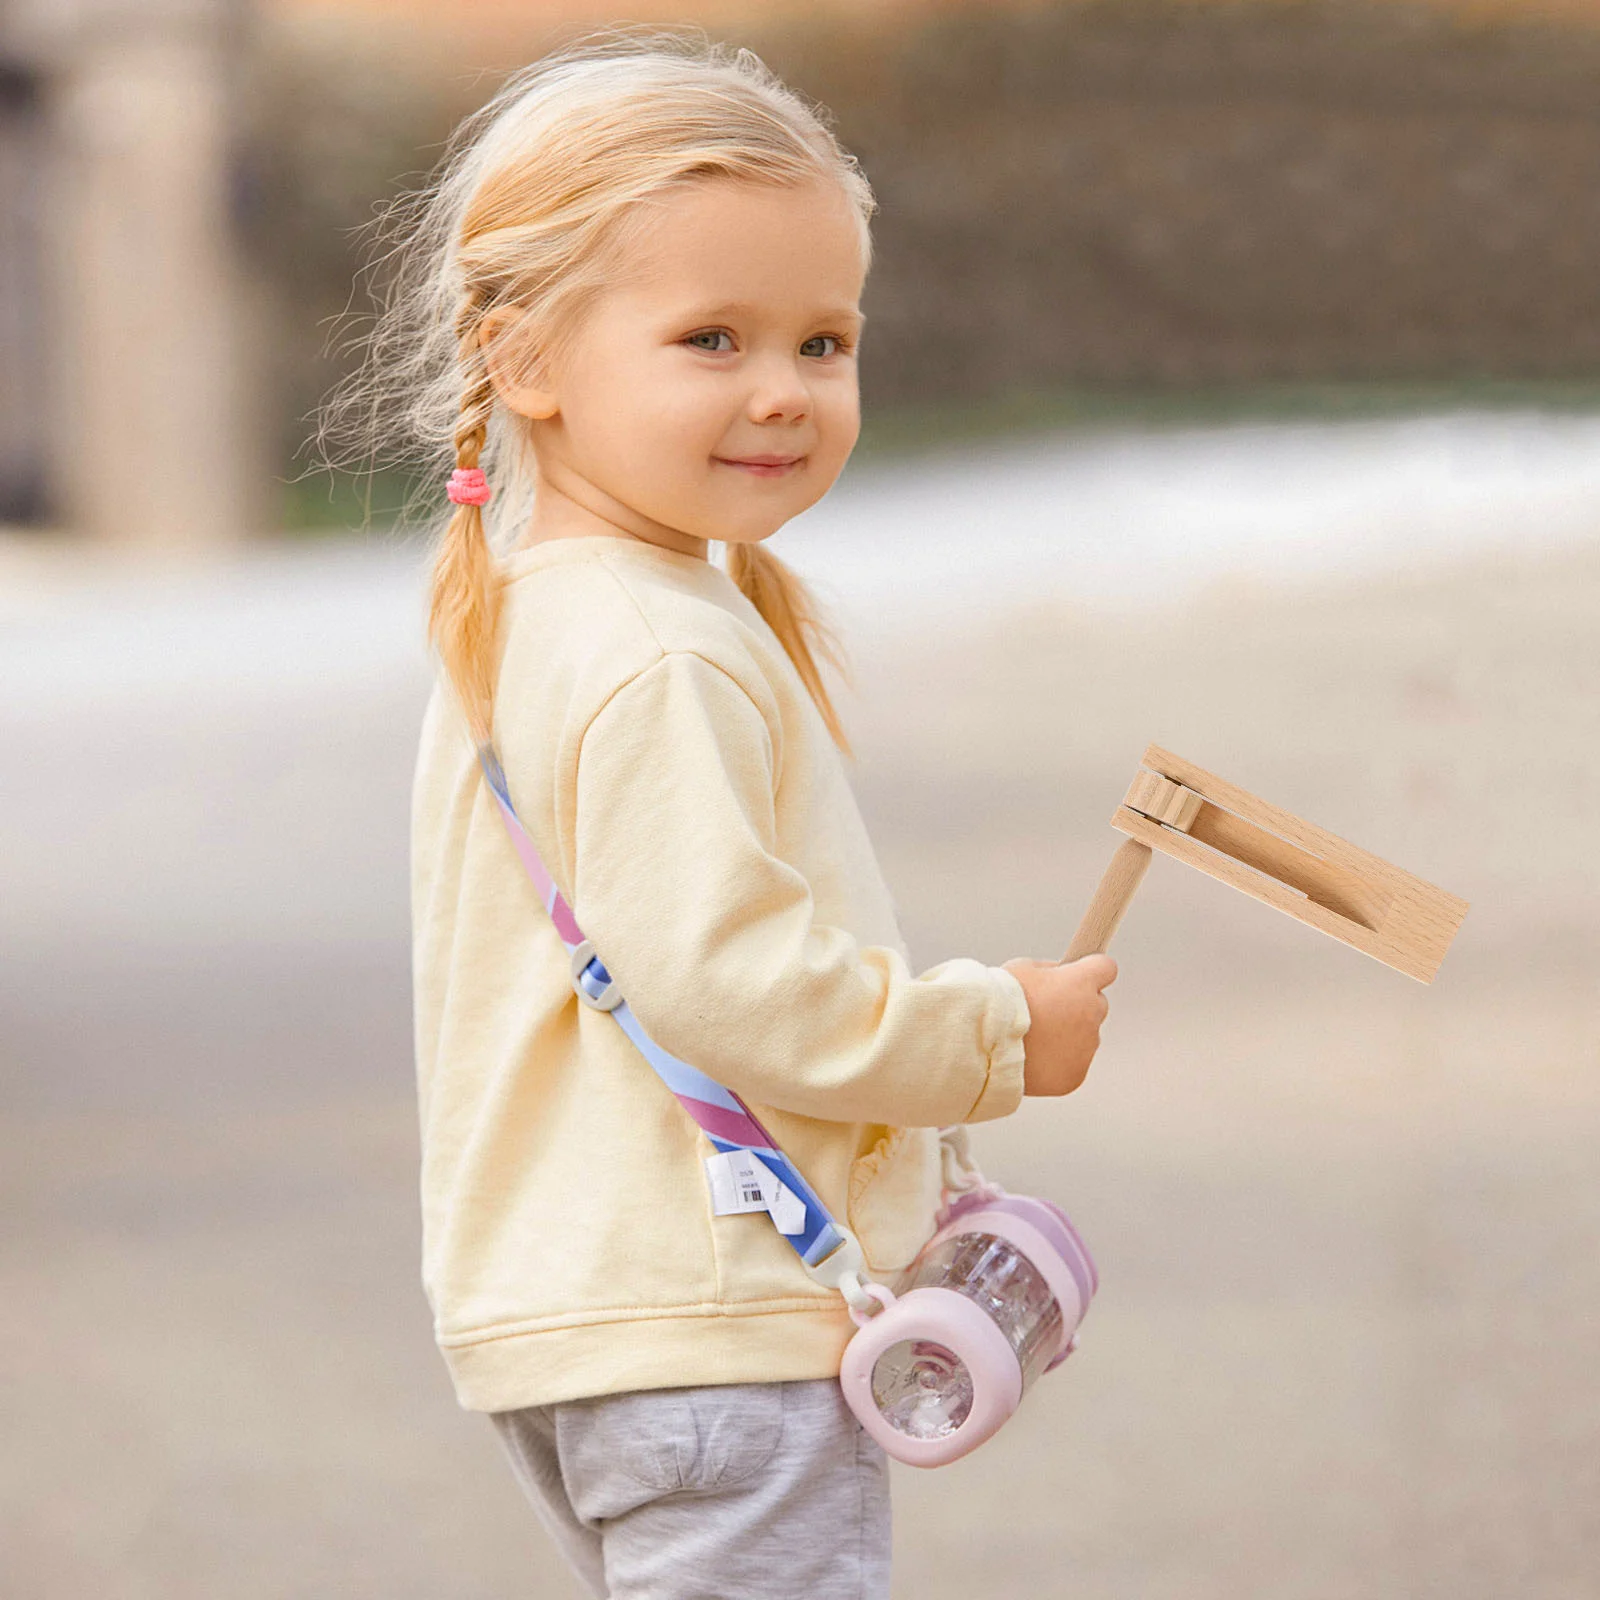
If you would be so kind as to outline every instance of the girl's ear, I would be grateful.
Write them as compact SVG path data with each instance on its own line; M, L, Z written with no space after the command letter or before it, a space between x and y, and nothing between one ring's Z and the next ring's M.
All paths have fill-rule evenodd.
M535 351L517 328L525 313L513 308L497 308L486 313L480 320L478 338L490 380L499 398L513 412L532 419L548 419L559 412L559 403Z

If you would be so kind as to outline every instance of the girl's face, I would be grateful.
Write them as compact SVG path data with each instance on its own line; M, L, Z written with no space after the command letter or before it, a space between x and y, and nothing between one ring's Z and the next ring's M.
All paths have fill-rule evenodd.
M759 542L821 498L837 479L860 433L856 345L863 320L857 306L864 281L861 223L841 187L820 181L802 188L711 178L668 193L632 253L625 279L608 287L587 312L564 364L543 378L548 387L500 388L501 398L527 418L542 480L529 539L617 532L704 557L707 541Z

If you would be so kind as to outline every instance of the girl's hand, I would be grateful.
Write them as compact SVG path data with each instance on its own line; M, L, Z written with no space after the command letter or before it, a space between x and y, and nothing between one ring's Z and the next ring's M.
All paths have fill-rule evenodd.
M1030 1013L1030 1026L1024 1040L1024 1094L1061 1097L1082 1084L1099 1043L1099 1029L1108 1013L1108 1003L1101 991L1116 979L1117 963L1107 954L1094 954L1069 963L1017 957L1003 964L1023 985Z

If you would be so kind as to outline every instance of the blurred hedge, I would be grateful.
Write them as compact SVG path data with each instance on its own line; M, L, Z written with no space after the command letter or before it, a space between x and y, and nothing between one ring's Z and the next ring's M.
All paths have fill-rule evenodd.
M1511 17L1475 21L1429 6L1344 0L1072 0L1024 8L975 3L888 25L830 10L806 22L762 16L735 33L799 89L833 109L841 139L860 156L881 200L862 385L869 407L1088 387L1161 388L1334 380L1410 383L1600 377L1600 29ZM251 251L271 287L273 381L287 458L304 432L297 422L335 375L319 322L350 304L354 257L349 232L401 175L426 169L452 122L491 90L495 76L446 78L430 69L426 41L409 57L363 49L349 34L339 52L280 28L262 43L251 88L242 212ZM551 37L531 27L526 41L498 42L505 64L537 55Z

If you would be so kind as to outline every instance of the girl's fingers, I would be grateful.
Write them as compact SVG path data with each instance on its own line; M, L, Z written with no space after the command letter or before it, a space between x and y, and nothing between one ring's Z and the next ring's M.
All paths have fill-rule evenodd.
M1107 954L1099 953L1083 957L1069 964L1083 971L1097 989L1103 989L1115 981L1118 971L1116 961Z

